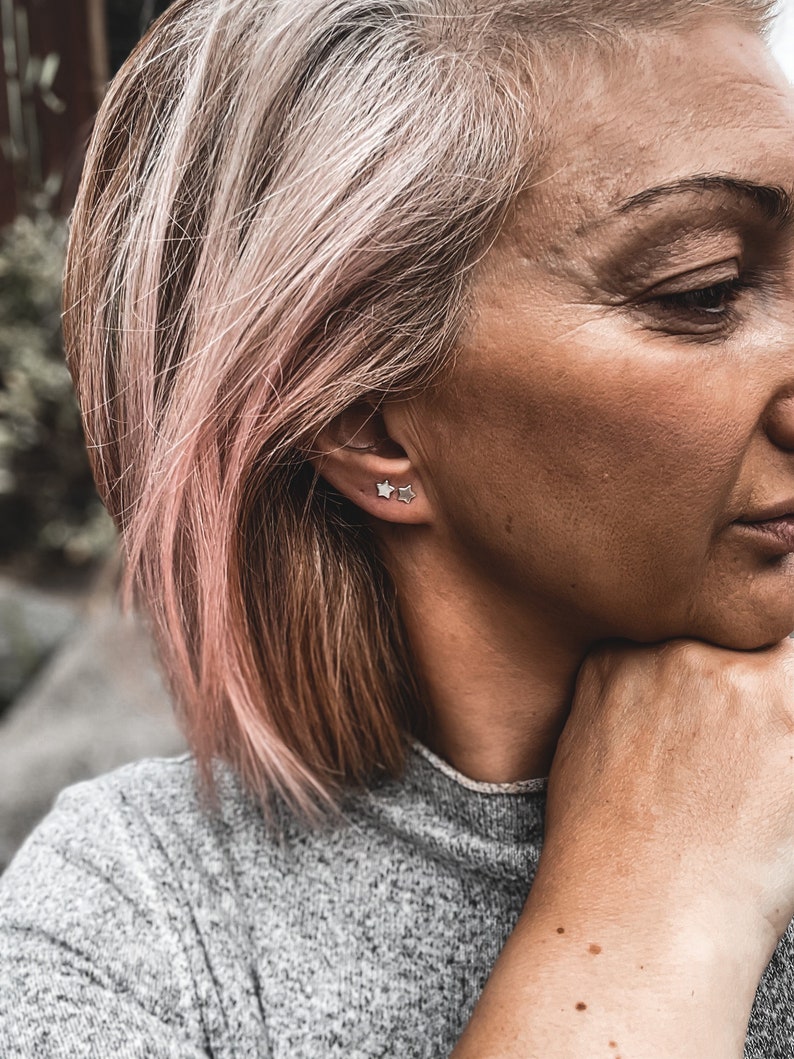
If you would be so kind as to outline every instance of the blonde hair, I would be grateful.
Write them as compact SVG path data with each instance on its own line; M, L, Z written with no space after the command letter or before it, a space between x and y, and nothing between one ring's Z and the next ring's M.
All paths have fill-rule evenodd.
M98 487L124 539L128 588L134 584L151 617L180 718L208 782L214 757L229 762L264 803L274 791L304 812L332 799L341 786L402 769L406 736L421 724L421 693L412 680L393 588L357 510L315 476L305 457L314 437L357 399L411 394L440 377L463 319L468 276L542 151L541 120L529 89L532 53L566 35L597 37L680 20L708 5L760 29L771 8L761 0L703 4L687 0L215 0L177 0L144 39L112 84L98 118L73 219L65 295L65 337Z

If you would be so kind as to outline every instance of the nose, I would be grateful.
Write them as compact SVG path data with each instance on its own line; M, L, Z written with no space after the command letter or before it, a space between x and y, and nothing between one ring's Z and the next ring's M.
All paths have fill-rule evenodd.
M794 451L794 392L789 391L778 396L773 400L768 408L765 421L765 429L770 440L779 448L790 451Z

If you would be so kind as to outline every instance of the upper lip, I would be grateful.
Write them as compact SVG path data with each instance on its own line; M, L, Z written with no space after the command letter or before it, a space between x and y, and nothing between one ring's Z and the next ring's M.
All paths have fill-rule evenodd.
M788 499L772 505L752 514L740 517L737 521L741 523L747 523L766 522L785 517L794 517L794 499Z

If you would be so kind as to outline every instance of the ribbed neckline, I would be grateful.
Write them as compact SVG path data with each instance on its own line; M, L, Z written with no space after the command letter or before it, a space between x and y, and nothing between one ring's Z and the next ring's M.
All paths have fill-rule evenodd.
M545 806L545 781L541 779L508 784L481 783L464 776L421 744L410 746L403 777L396 779L384 778L350 803L351 819L362 809L378 830L390 833L394 839L438 860L455 865L457 870L478 872L525 886L534 871L542 844Z
M420 755L439 771L462 787L475 793L487 795L517 795L542 793L546 791L548 781L547 777L535 778L512 782L498 783L479 781L466 776L441 758L416 739L412 744L411 749L416 753Z

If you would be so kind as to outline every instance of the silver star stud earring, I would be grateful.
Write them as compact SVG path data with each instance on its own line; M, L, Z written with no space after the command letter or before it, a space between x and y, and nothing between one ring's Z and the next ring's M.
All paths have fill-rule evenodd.
M387 479L382 482L376 483L377 493L379 497L389 499L395 490L395 487L391 485Z
M398 500L402 501L408 504L414 499L416 495L413 491L410 484L398 489Z

